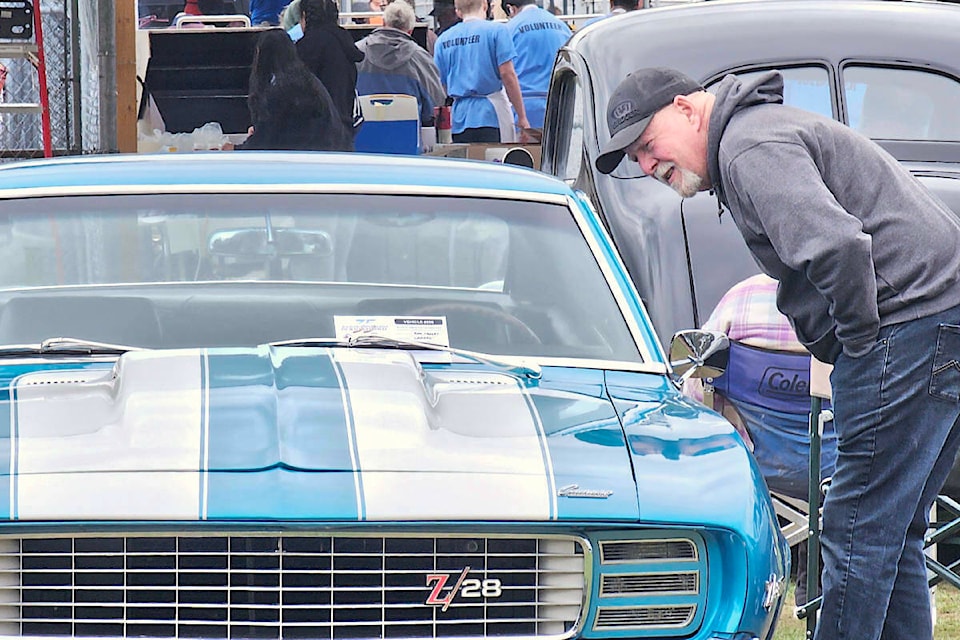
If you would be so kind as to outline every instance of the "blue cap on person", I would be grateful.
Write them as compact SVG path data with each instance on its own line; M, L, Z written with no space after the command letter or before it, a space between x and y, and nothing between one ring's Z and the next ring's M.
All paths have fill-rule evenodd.
M615 89L607 104L607 124L611 139L601 147L601 153L595 164L600 173L609 174L615 170L624 156L624 150L638 139L656 112L670 104L676 96L703 91L702 85L675 69L658 67L639 69L627 75Z

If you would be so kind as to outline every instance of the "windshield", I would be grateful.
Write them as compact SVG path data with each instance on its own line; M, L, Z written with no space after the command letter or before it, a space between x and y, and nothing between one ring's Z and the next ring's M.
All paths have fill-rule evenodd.
M492 354L602 359L638 362L641 358L608 285L569 208L560 205L478 198L387 195L290 194L170 194L36 198L5 202L0 224L0 345L28 344L59 336L146 348L250 346L300 338L338 337L351 328L405 329L396 336Z

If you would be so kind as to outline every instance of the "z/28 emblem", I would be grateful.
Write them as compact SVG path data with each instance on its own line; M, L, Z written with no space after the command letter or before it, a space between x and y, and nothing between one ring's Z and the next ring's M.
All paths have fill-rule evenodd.
M444 587L454 574L430 574L426 576L426 586L433 587L425 602L426 605L435 606L442 606L441 611L446 611L458 593L463 598L499 598L502 594L502 587L500 579L466 579L471 567L466 566L457 578L455 584L443 594Z

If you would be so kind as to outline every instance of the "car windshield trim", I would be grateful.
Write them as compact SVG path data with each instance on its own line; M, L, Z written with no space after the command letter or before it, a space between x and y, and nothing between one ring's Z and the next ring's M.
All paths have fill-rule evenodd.
M636 291L632 279L626 278L621 282L612 268L611 261L617 265L621 273L626 274L627 270L619 252L614 252L609 256L610 260L605 259L603 250L588 224L586 217L571 197L567 199L566 205L573 214L574 219L596 260L618 308L637 347L641 358L646 363L665 362L666 356L662 351L658 340L645 334L630 307L630 302L624 292L624 287L635 289L633 299L643 317L649 320L649 315L641 297ZM596 232L606 235L610 244L614 244L606 229L600 228ZM585 204L592 209L592 205L584 194ZM663 371L668 371L664 365Z
M279 183L249 184L234 184L210 183L155 185L147 184L104 184L90 185L65 185L19 188L14 187L0 190L0 200L74 196L182 195L273 194L389 195L440 196L535 202L549 204L567 204L566 194L535 191L471 187L467 188L426 185L389 185L365 183L336 184L316 183L286 184Z

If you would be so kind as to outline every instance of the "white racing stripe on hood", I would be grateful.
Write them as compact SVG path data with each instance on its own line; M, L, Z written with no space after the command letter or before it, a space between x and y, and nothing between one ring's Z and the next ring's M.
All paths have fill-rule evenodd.
M16 379L11 386L16 396L13 419L14 447L12 458L12 517L21 519L116 518L151 518L196 519L200 508L199 468L201 463L201 360L198 352L128 352L118 362L117 372L72 370L30 373Z
M556 517L552 472L542 428L517 378L501 373L424 371L408 352L338 350L333 354L343 373L352 411L353 440L362 476L363 518L370 520L455 519L551 519Z

